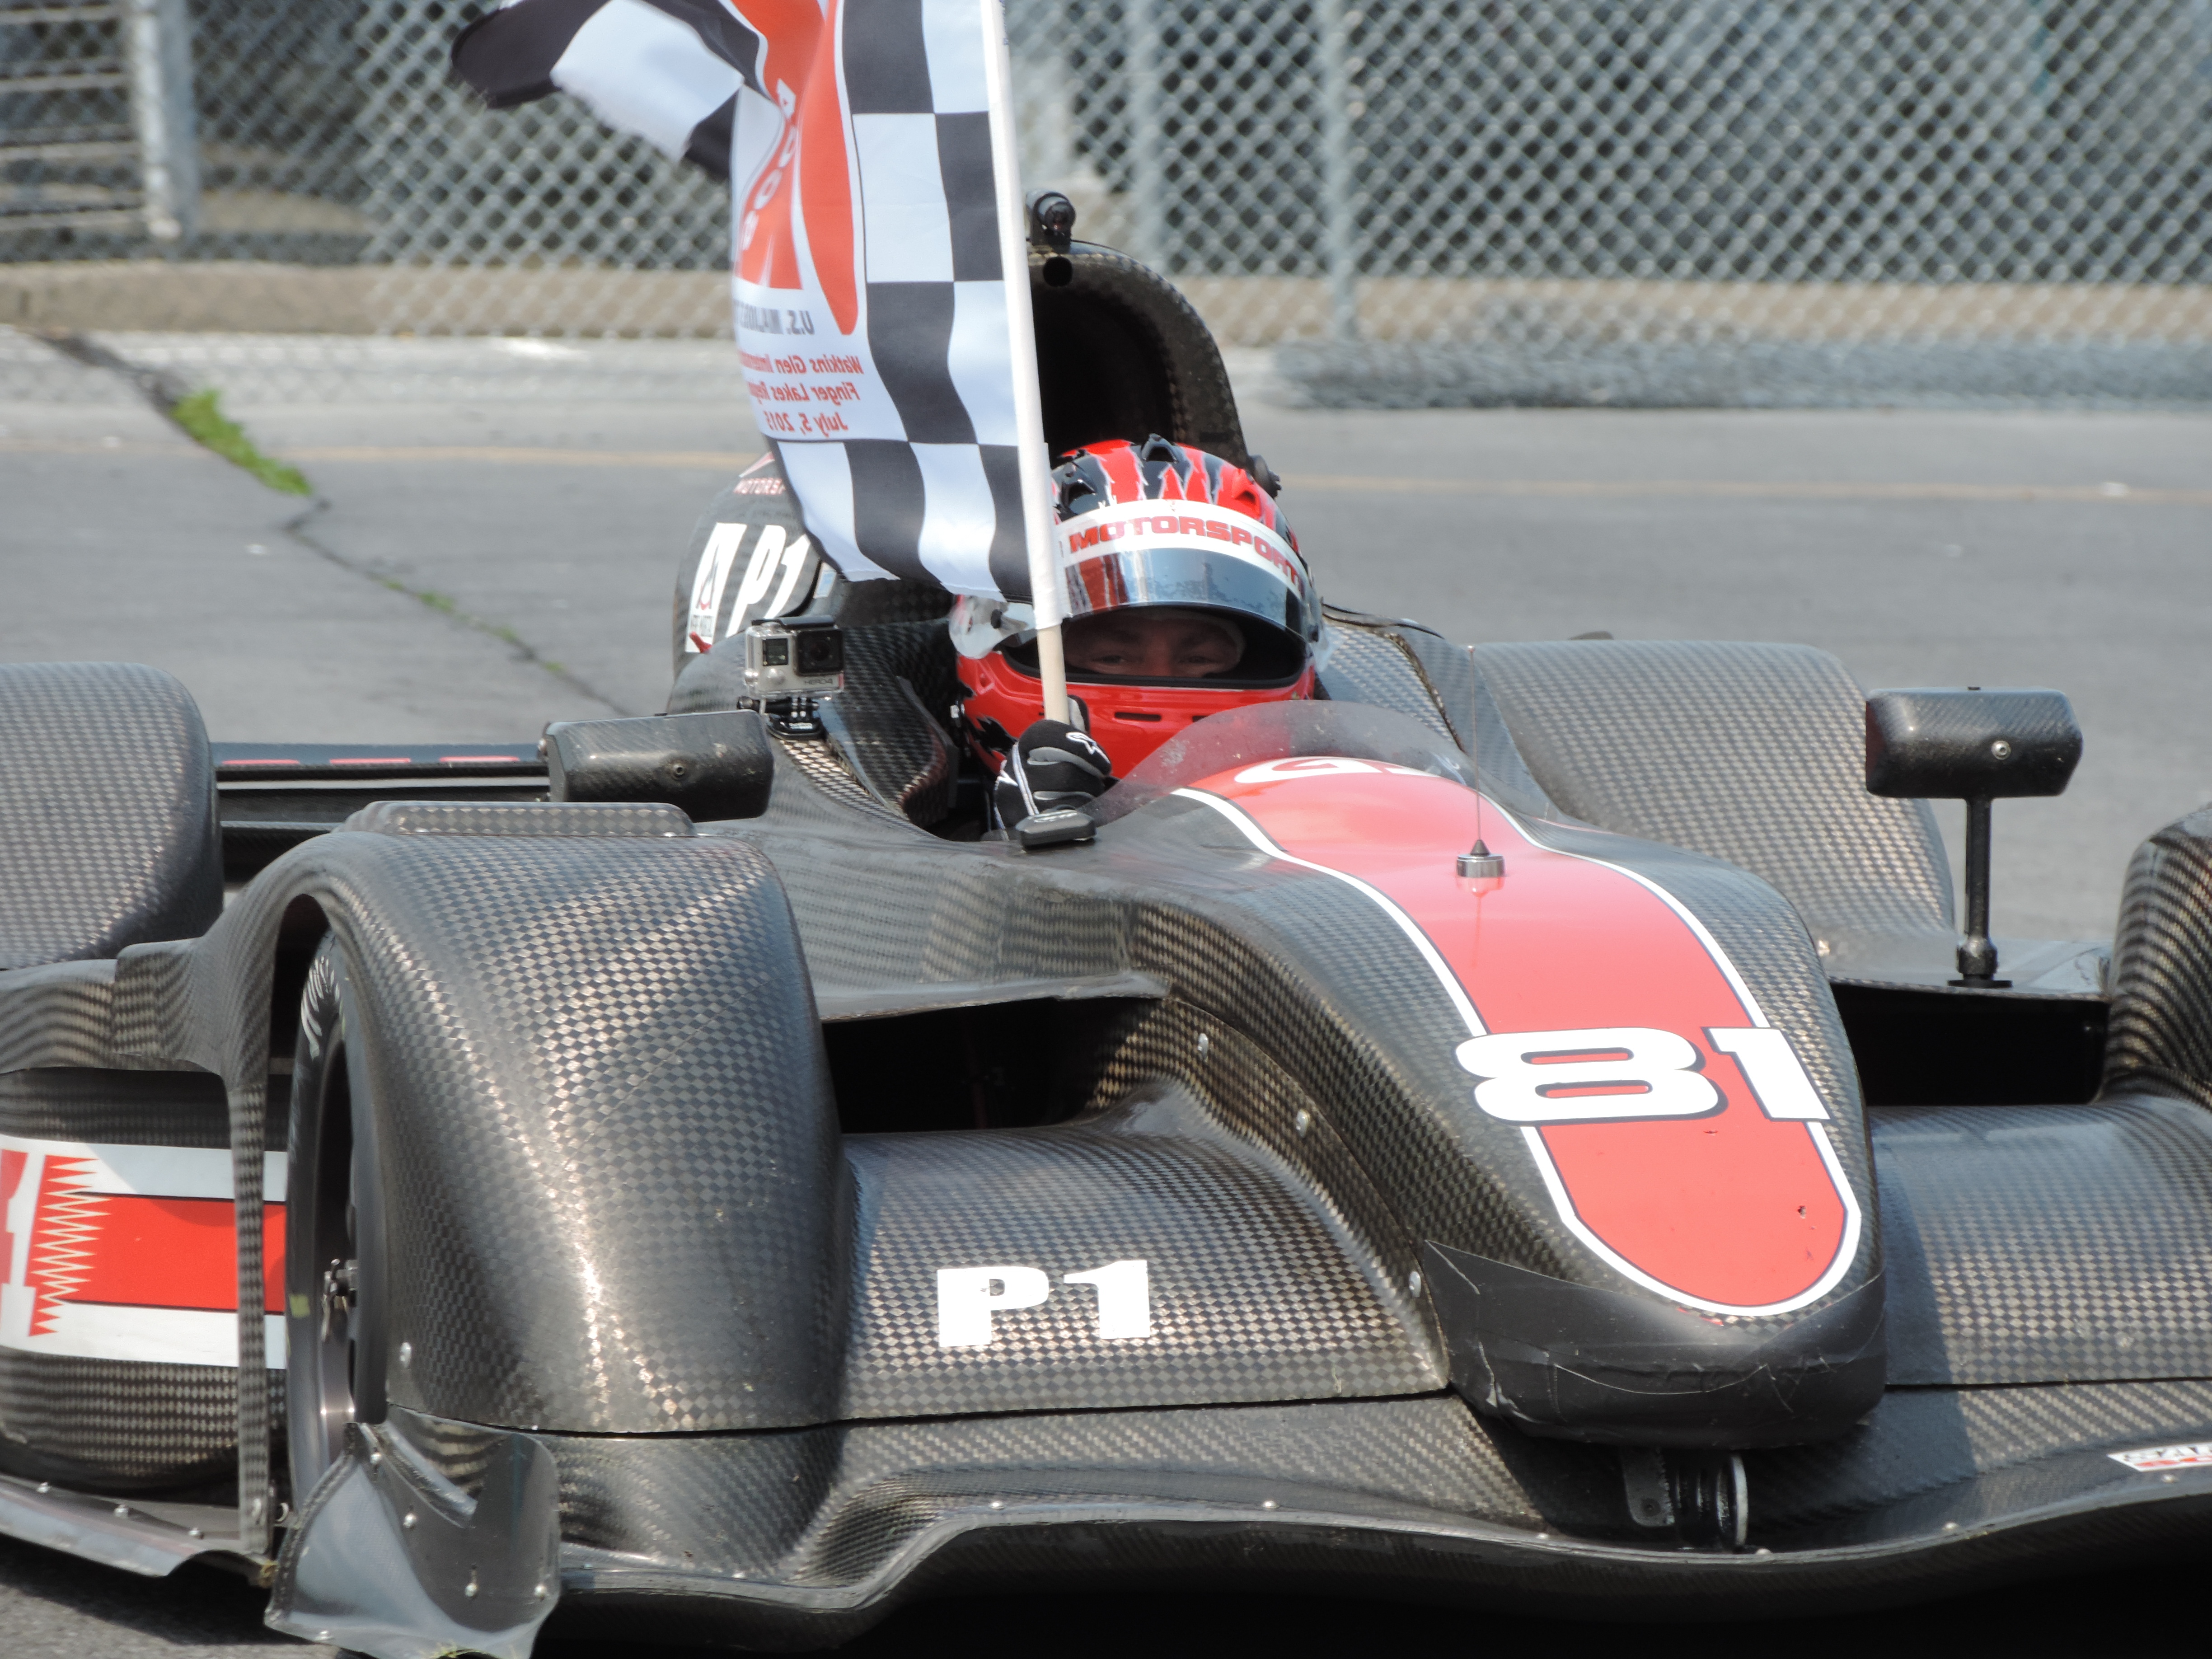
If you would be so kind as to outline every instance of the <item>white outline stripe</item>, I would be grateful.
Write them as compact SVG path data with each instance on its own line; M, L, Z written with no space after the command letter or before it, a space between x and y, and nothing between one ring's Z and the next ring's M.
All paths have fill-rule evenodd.
M1668 890L1636 871L1595 856L1549 846L1531 835L1510 811L1483 797L1486 805L1491 805L1525 842L1541 851L1596 866L1626 878L1655 895L1692 931L1727 980L1754 1027L1766 1027L1771 1024L1736 969L1701 921Z
M1832 1263L1809 1289L1784 1302L1756 1305L1721 1304L1692 1296L1639 1270L1603 1243L1577 1213L1537 1126L1523 1126L1522 1134L1563 1224L1601 1260L1632 1282L1681 1305L1720 1314L1757 1317L1788 1313L1817 1300L1834 1287L1855 1263L1863 1224L1862 1212L1823 1123L1803 1122L1845 1211L1845 1226ZM1413 919L1390 898L1358 877L1292 854L1276 845L1249 815L1224 798L1187 787L1173 793L1211 807L1231 822L1256 849L1276 860L1338 879L1356 889L1382 909L1414 945L1474 1036L1488 1034L1456 974ZM1605 860L1547 846L1529 834L1511 814L1476 791L1481 803L1497 811L1528 844L1543 852L1596 866L1627 878L1659 898L1692 932L1735 993L1751 1024L1762 1028L1770 1024L1737 969L1700 921L1663 887L1638 872Z
M1362 893L1382 909L1414 945L1462 1016L1472 1037L1489 1035L1457 977L1419 927L1393 900L1364 880L1342 871L1294 856L1275 844L1250 817L1225 799L1192 788L1179 788L1173 793L1203 803L1225 817L1255 848L1270 857L1342 881Z
M1862 1224L1861 1212L1823 1124L1798 1120L1807 1130L1846 1210L1845 1226L1835 1255L1828 1267L1809 1289L1782 1302L1756 1305L1724 1304L1694 1297L1639 1270L1605 1243L1577 1214L1537 1126L1524 1126L1522 1133L1563 1223L1601 1260L1635 1283L1681 1305L1737 1316L1767 1316L1790 1312L1820 1298L1838 1283L1855 1262Z

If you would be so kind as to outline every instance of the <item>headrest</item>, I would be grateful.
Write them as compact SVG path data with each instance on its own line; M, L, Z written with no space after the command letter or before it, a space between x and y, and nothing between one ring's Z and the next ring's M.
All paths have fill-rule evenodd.
M1233 394L1218 347L1198 313L1170 282L1136 261L1109 248L1078 241L1062 250L1033 244L1029 253L1045 434L1054 457L1087 443L1115 437L1138 441L1153 432L1206 451L1243 469L1250 465Z

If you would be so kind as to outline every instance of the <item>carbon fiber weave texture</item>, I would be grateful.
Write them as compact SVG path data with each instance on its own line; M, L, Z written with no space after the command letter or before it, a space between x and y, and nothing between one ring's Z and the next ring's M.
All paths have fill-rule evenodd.
M854 775L846 757L823 738L774 734L778 759L771 786L771 810L779 809L787 821L810 820L820 832L834 833L854 827L856 811L861 823L906 824L909 822L893 803L896 797L882 795Z
M1196 1107L1215 1126L1281 1169L1322 1210L1331 1231L1342 1237L1346 1258L1361 1264L1382 1303L1414 1334L1425 1374L1442 1377L1445 1360L1429 1304L1412 1285L1419 1246L1401 1224L1392 1202L1352 1152L1317 1102L1285 1068L1238 1028L1201 1007L1173 997L1136 1009L1108 1034L1095 1066L1097 1079L1090 1110L1158 1103L1181 1110Z
M372 803L346 819L342 828L368 833L397 836L586 836L681 839L693 835L691 821L680 808L663 803L459 803L393 800Z
M1471 1603L1553 1612L1796 1613L1863 1606L1870 1592L1909 1599L2100 1559L2160 1559L2202 1544L2208 1519L2201 1498L2130 1510L2101 1506L2163 1494L2157 1477L2125 1468L2107 1452L2212 1433L2212 1385L2155 1382L2058 1389L1920 1389L1895 1392L1844 1443L1747 1455L1753 1543L1772 1553L1750 1557L1650 1546L1597 1553L1576 1547L1590 1540L1629 1541L1617 1459L1604 1449L1531 1440L1440 1399L866 1425L694 1440L542 1438L559 1465L565 1540L619 1563L659 1564L693 1575L702 1599L722 1594L723 1634L764 1645L800 1645L928 1588L1009 1591L1030 1574L1080 1572L1093 1588L1174 1579L1222 1588L1412 1588ZM461 1425L415 1425L410 1439L441 1438L463 1485L481 1453ZM866 1585L872 1595L860 1604L818 1593ZM1799 1550L1850 1551L1800 1560Z
M40 1066L112 1066L122 1063L113 1053L109 1032L116 963L112 959L57 963L0 974L0 1073Z
M2212 1119L2194 1104L2144 1096L2081 1106L1879 1109L1871 1114L1888 1261L1893 1384L2072 1383L2212 1375L2212 1241L2203 1224L2212 1211Z
M2132 1470L2108 1455L2117 1450L2212 1439L2212 1382L2172 1380L2031 1388L1893 1389L1864 1425L1836 1443L1747 1455L1755 1539L1780 1549L1842 1547L1904 1535L1941 1536L1947 1524L1965 1530L2082 1496L2142 1496L2157 1492L2158 1476ZM2141 1516L2138 1531L2177 1534L2175 1521ZM1944 1565L1931 1560L1927 1570L1933 1577Z
M2008 799L2063 793L2082 751L2082 733L2063 693L2029 689L1924 688L1882 690L1866 699L1867 786L1875 793L1936 799Z
M1822 939L1844 932L1952 933L1951 879L1928 804L1872 797L1863 788L1863 697L1855 681L1835 658L1807 647L1724 642L1595 641L1477 646L1473 653L1527 763L1545 791L1568 814L1608 829L1737 863L1775 886Z
M1379 619L1357 618L1332 608L1328 613L1329 632L1324 641L1327 659L1317 678L1329 701L1370 704L1407 714L1446 741L1459 746L1464 741L1422 678L1416 660Z
M236 1370L232 1368L60 1357L9 1351L0 1353L0 1471L94 1492L146 1492L190 1488L227 1479L236 1468ZM284 1374L269 1370L267 1395L276 1419L281 1421Z
M884 800L898 807L914 822L926 825L941 819L950 805L958 759L943 720L960 695L953 668L954 652L942 618L852 628L846 631L846 688L829 704L841 748L856 775Z
M276 890L318 890L354 966L383 1134L383 1178L392 1249L391 1342L410 1344L411 1362L388 1378L393 1401L481 1422L621 1432L757 1426L820 1417L834 1391L846 1273L843 1178L818 1030L785 906L767 865L731 841L339 836L296 853Z
M204 1057L210 1053L193 974L203 960L193 940L127 946L118 958L51 963L0 974L0 1073L51 1067L153 1071L215 1070Z
M839 797L861 796L924 825L942 818L950 804L958 758L944 721L960 693L953 672L953 651L941 617L885 621L845 628L845 689L826 701L820 715L830 739L780 737L787 757ZM743 684L726 665L712 672L696 667L671 697L670 714L737 708L745 696ZM854 599L840 608L849 611L898 606ZM842 587L840 593L905 585L876 582ZM726 649L714 658L721 665Z
M1385 1205L1340 1147L1332 1168L1365 1225L1346 1225L1340 1200L1316 1194L1299 1170L1285 1186L1213 1146L1172 1149L1158 1139L1069 1127L950 1140L890 1139L882 1176L853 1141L863 1170L863 1238L877 1255L862 1276L849 1412L1034 1410L1076 1400L1133 1403L1428 1389L1440 1383L1440 1364L1404 1289L1414 1246L1394 1224L1382 1233ZM1133 960L1131 909L1067 890L1051 866L999 848L952 848L913 831L877 840L763 836L807 927L807 959L821 988L1116 972ZM1050 1258L1057 1273L1148 1252L1162 1274L1216 1288L1167 1352L1151 1346L1117 1376L1091 1366L1079 1386L1066 1364L1084 1352L1080 1298L1018 1317L1049 1326L1038 1351L945 1354L933 1344L929 1295L933 1267ZM1257 1089L1233 1086L1241 1072L1268 1066L1241 1033L1215 1021L1212 1036L1188 1030L1188 1056L1221 1043L1206 1091L1233 1103L1226 1126L1258 1146L1297 1142L1297 1087L1279 1072ZM1095 1104L1109 1106L1152 1079L1124 1063ZM888 1177L937 1203L874 1204ZM1281 1280L1265 1251L1302 1262L1308 1285ZM1160 1167L1155 1184L1113 1171L1133 1156ZM1212 973L1233 973L1219 951L1198 945ZM1334 1139L1310 1112L1310 1145ZM975 1193L1003 1186L998 1201L979 1204Z
M294 848L248 887L206 939L184 952L168 994L146 996L136 1042L223 1074L231 1094L234 1165L241 1192L258 1188L269 1054L291 1041L270 1019L280 966L303 967L325 926L338 935L362 993L372 1089L391 1118L382 1185L394 1226L392 1343L411 1342L410 1364L391 1376L393 1396L482 1420L629 1432L815 1419L834 1391L847 1266L844 1182L817 1024L787 909L768 865L729 839L482 835L382 836L340 831Z
M1134 970L1157 974L1271 1054L1355 1147L1354 1158L1401 1203L1401 1225L1535 1250L1554 1273L1564 1266L1565 1230L1540 1221L1533 1239L1519 1225L1527 1205L1481 1170L1485 1153L1458 1138L1490 1134L1493 1125L1465 1125L1449 1053L1465 1030L1426 967L1370 903L1341 885L1270 866L1212 813L1170 799L1103 830L1097 846L1048 858L1027 857L1001 846L951 847L915 832L868 840L780 835L779 811L730 832L758 839L784 878L817 983L842 988L914 982L1060 977ZM1406 1056L1434 1056L1410 1092ZM1495 1126L1499 1157L1518 1146L1505 1126Z
M1179 289L1145 264L1112 248L1078 240L1062 253L1032 244L1028 253L1048 442L1053 454L1112 436L1141 441L1148 428L1244 468L1250 463L1233 388L1216 342L1201 318Z
M210 1071L216 1068L189 1058L194 1038L204 1033L207 1005L193 972L206 958L198 941L167 941L129 946L117 960L111 994L108 1039L118 1066L133 1061L191 1063ZM239 1078L258 1088L266 1087L265 1058L258 1054L251 1060L252 1076Z
M133 664L0 664L0 969L111 955L133 942L198 935L221 913L222 884L211 756L198 709L181 684L159 670Z
M2106 1051L2103 1097L2138 1091L2172 1096L2212 1107L2212 808L2204 808L2166 827L2144 842L2132 859L2124 884L2111 971L2112 996Z
M887 1417L1395 1394L1436 1388L1443 1379L1409 1330L1402 1304L1392 1307L1313 1200L1236 1143L1173 1110L1124 1112L1054 1127L957 1135L853 1136L845 1143L857 1175L860 1241L842 1417ZM937 1269L1002 1264L1041 1267L1055 1290L1042 1305L994 1315L988 1346L945 1347L939 1343ZM1064 1285L1061 1278L1130 1259L1147 1263L1150 1336L1109 1340L1097 1333L1100 1303L1091 1289Z
M1327 662L1320 675L1321 686L1331 701L1370 704L1408 714L1475 757L1486 788L1512 811L1549 818L1560 816L1522 758L1478 665L1468 649L1419 626L1329 607Z
M0 1073L0 1134L104 1144L212 1148L228 1144L228 1102L221 1080L207 1073L53 1068Z
M1420 1237L1583 1283L1598 1270L1528 1181L1518 1130L1471 1110L1452 1053L1466 1030L1428 969L1383 915L1346 885L1273 863L1212 811L1170 797L1102 829L1097 843L1037 858L994 846L952 847L902 827L871 836L815 836L781 809L729 831L758 842L784 878L817 981L837 988L1140 971L1165 980L1179 1000L1239 1033L1284 1073L1288 1091L1255 1092L1254 1099L1303 1097L1395 1212L1394 1273L1408 1269ZM1632 866L1675 892L1729 952L1771 1022L1789 1031L1830 1110L1838 1156L1867 1205L1868 1167L1857 1091L1844 1035L1802 926L1771 889L1741 872L1686 852L1547 825L1547 840ZM1856 1267L1831 1295L1840 1297L1863 1285L1879 1259L1869 1227ZM1121 1087L1144 1082L1133 1064L1110 1071ZM1187 1061L1164 1081L1187 1079Z
M919 825L934 823L946 810L956 760L942 716L961 697L956 658L940 617L847 627L847 684L826 710L835 751L787 738L787 749L809 775L842 793L832 768ZM1328 665L1322 674L1323 690L1333 701L1367 702L1408 715L1462 750L1478 732L1486 780L1517 810L1549 815L1553 807L1528 774L1465 650L1425 629L1333 610Z
M1326 1492L1328 1504L1388 1522L1441 1512L1474 1516L1533 1531L1545 1523L1512 1461L1591 1471L1586 1480L1554 1480L1550 1498L1595 1528L1610 1506L1611 1457L1580 1448L1504 1445L1455 1400L1430 1399L874 1424L700 1441L607 1442L545 1437L561 1468L565 1536L572 1542L666 1559L712 1541L707 1569L822 1588L855 1583L883 1570L901 1547L950 1515L998 1498L1013 1508L1051 1498L1193 1499L1249 1507Z

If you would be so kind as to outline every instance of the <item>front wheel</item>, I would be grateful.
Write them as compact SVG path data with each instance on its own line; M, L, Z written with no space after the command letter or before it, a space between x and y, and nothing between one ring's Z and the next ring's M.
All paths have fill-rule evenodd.
M287 1429L293 1506L297 1510L343 1451L348 1423L381 1421L385 1413L382 1225L373 1116L359 1037L359 1018L344 953L334 938L325 938L311 964L304 989L294 1064L288 1142L286 1234Z

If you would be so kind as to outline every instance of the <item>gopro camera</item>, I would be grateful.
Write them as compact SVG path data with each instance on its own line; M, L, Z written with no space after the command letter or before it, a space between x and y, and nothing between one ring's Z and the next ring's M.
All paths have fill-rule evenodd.
M844 643L841 629L827 616L799 616L754 621L746 627L744 677L747 695L753 698L814 697L837 692L843 686Z

